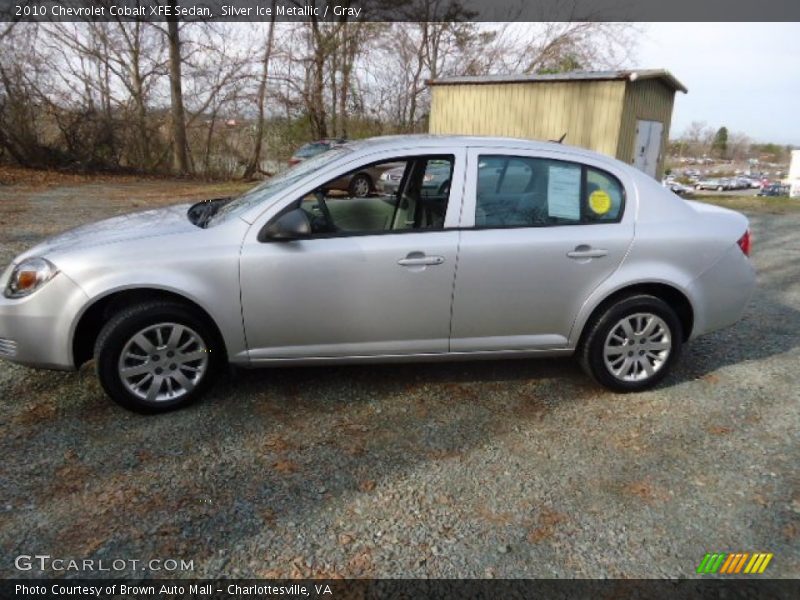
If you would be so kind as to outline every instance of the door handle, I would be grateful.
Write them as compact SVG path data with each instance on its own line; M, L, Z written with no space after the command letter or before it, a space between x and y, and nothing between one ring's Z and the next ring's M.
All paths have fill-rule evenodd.
M605 249L596 248L586 245L579 245L572 251L567 252L567 257L575 259L582 259L599 258L607 255L608 251Z
M405 258L397 260L398 265L407 267L420 266L433 266L442 264L445 262L445 258L441 256L432 256L418 255L418 253L411 253Z

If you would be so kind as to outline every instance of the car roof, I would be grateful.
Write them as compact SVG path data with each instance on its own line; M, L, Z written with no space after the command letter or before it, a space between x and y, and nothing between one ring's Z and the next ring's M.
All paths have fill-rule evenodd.
M607 155L554 141L546 141L507 137L454 135L410 134L373 137L360 140L350 141L342 145L354 151L366 151L389 150L405 146L439 148L446 149L454 146L461 147L483 147L516 148L534 151L541 150L562 150L574 155L603 160L607 162L615 159Z

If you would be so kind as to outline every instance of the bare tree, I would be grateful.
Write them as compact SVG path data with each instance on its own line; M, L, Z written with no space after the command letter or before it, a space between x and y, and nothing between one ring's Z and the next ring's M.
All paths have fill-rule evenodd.
M179 174L185 174L189 172L185 115L182 88L182 77L181 73L182 63L180 32L178 17L174 16L177 0L168 0L172 15L167 17L167 37L169 52L169 76L171 103L171 127L172 135L173 167Z
M261 70L257 94L257 118L255 126L255 138L253 152L245 169L243 177L247 179L252 178L259 166L261 159L264 132L265 116L265 105L270 63L272 55L275 31L276 5L276 0L273 0L271 5L272 11L272 15L268 29L266 42L261 65Z
M324 94L325 84L325 67L331 35L323 23L322 25L316 16L312 14L308 27L308 42L311 49L311 55L307 61L310 67L307 72L306 83L304 97L309 118L315 137L324 138L328 137L328 113L326 106Z
M255 176L265 157L280 158L307 138L424 131L430 104L429 78L500 73L538 73L569 68L593 68L617 65L632 49L631 26L605 23L471 23L463 0L407 0L409 23L368 23L345 18L324 22L314 17L302 23L269 22L265 33L264 25L181 22L173 16L164 23L137 22L22 24L0 30L0 144L7 159L88 168L130 168ZM174 7L178 0L161 0Z

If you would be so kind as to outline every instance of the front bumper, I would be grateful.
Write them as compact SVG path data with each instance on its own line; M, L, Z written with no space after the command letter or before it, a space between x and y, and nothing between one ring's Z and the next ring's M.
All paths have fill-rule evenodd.
M28 297L17 299L8 299L0 293L0 358L28 366L64 370L74 369L72 350L72 328L80 311L85 307L89 299L83 290L62 273L58 273L51 281Z

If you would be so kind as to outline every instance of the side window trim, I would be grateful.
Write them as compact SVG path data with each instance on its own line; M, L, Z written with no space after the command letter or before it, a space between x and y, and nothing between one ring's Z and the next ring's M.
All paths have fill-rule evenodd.
M435 229L393 229L366 231L346 231L317 233L303 240L307 242L319 239L331 239L353 237L363 237L418 233L439 233L460 230L458 223L461 213L463 201L463 183L466 172L466 148L431 148L424 152L385 156L366 162L359 161L355 167L326 179L304 194L290 201L286 198L273 207L280 206L279 210L269 210L270 214L260 227L255 228L259 231L256 238L259 243L277 243L273 240L265 239L262 234L269 225L288 212L300 208L305 198L326 184L346 176L351 173L383 163L406 161L406 167L398 187L398 193L406 186L415 164L425 161L441 159L450 161L450 176L445 219L443 226ZM393 210L392 222L396 218L399 204ZM455 186L452 184L460 179L462 185Z
M284 209L299 197L303 197L335 177L376 162L388 162L399 157L413 158L422 156L447 154L455 156L455 163L452 178L456 186L451 186L451 193L445 221L445 229L458 229L463 202L464 184L467 172L466 162L469 148L465 146L457 146L445 148L423 144L416 144L368 152L355 152L347 154L339 161L327 165L317 173L308 174L281 192L268 202L251 207L239 216L242 220L252 225L248 240L257 241L258 231Z
M632 225L635 219L636 193L635 180L629 175L611 165L605 165L601 160L588 157L584 160L580 157L569 156L567 151L555 149L542 149L532 150L525 148L482 146L471 146L467 149L466 170L458 229L462 231L497 229L512 229L593 225L622 224ZM574 164L582 168L582 180L587 177L589 170L593 170L606 176L618 185L620 192L620 209L616 219L583 222L584 201L581 206L582 220L578 223L566 223L518 225L501 227L476 225L475 221L478 184L478 165L482 156L501 156L562 162ZM585 192L582 188L582 197Z
M477 212L477 202L479 175L478 171L481 160L492 158L506 158L501 176L497 184L498 193L503 179L511 160L535 160L551 162L556 162L581 168L579 194L580 198L579 211L579 220L575 222L532 223L528 224L498 225L479 225L473 221L472 227L461 225L460 230L485 230L535 228L613 224L621 223L624 217L626 206L626 189L619 177L600 167L564 158L558 158L546 156L528 156L524 154L506 153L501 148L493 152L489 148L474 153L474 160L468 166L474 178L474 189L470 194L473 200L473 220ZM590 170L600 174L616 184L620 192L620 200L619 209L615 218L606 220L590 220L587 208L588 176Z

